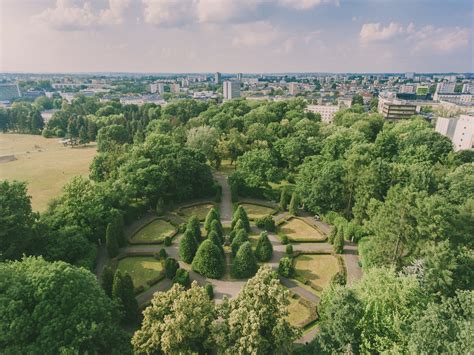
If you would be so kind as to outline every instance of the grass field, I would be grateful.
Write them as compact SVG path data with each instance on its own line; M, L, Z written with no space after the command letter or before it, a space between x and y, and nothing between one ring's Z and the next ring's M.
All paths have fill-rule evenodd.
M318 296L320 296L323 289L328 286L332 277L340 270L338 261L335 256L328 254L301 254L295 258L295 266L296 278L301 281L308 281L308 285L313 289Z
M158 243L163 242L164 238L170 235L175 231L175 227L170 223L164 220L160 219L156 219L141 229L134 235L132 237L130 242L135 244L144 243Z
M288 236L289 239L293 241L324 241L327 237L321 232L318 229L314 228L301 220L296 218L292 218L287 222L280 227L280 231Z
M117 269L123 273L127 272L132 278L135 288L142 286L146 289L149 288L148 281L154 278L158 277L163 270L163 265L161 261L157 260L152 257L144 256L141 257L135 256L131 257L127 257L119 261Z
M183 208L179 211L183 214L185 218L188 218L194 215L201 221L204 221L208 212L214 205L211 203L202 203L204 204L199 204L192 206Z
M59 195L63 186L75 175L88 176L89 166L96 152L95 144L75 148L65 147L59 143L59 138L53 138L47 139L37 135L7 134L0 134L0 157L14 155L16 160L0 163L0 179L28 181L28 191L32 198L33 209L37 211L44 211L50 199Z
M242 203L241 206L243 206L249 218L253 220L259 218L263 217L267 215L275 213L274 209L268 207L247 203Z
M308 323L313 320L311 309L306 305L302 302L301 302L299 297L295 298L291 296L290 301L288 308L289 314L287 318L290 324L296 327L304 327Z

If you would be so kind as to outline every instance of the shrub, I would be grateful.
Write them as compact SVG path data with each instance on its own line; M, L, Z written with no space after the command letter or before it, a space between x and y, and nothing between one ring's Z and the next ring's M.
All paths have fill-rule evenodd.
M267 215L265 216L260 218L256 220L256 226L260 228L264 229L268 231L273 232L275 231L275 223L271 215Z
M268 237L267 233L263 232L259 236L258 240L255 253L258 260L262 262L265 262L271 260L273 253L273 247Z
M114 226L110 222L107 226L106 233L106 246L109 257L113 258L117 256L119 252L118 242L116 237L115 230Z
M333 244L336 236L337 234L337 228L334 224L331 229L330 233L328 237L328 242L329 244Z
M205 289L208 295L210 300L214 299L214 295L213 286L212 284L206 284L205 287Z
M207 238L215 244L219 249L224 257L225 257L225 254L224 249L222 245L221 240L215 231L211 231L208 236Z
M173 279L176 273L176 272L179 268L179 264L177 260L173 258L169 257L165 260L165 277L171 280Z
M281 258L279 263L278 272L279 274L285 277L291 277L294 273L293 259L289 257L285 257Z
M159 198L157 202L155 210L158 216L162 216L164 213L165 212L164 207L164 202L162 198Z
M198 245L193 234L192 233L189 229L187 229L180 241L179 246L179 254L182 260L187 263L191 264L197 251L198 247Z
M239 219L242 221L244 229L248 232L250 232L250 224L247 213L243 207L239 205L235 212L234 213L231 227L232 227L233 230L235 224L236 224Z
M224 232L221 224L220 221L216 220L213 220L210 227L210 232L215 232L218 236L221 241L221 244L225 243L224 242Z
M196 242L199 244L201 241L201 232L199 219L195 216L191 216L189 220L188 219L187 229L189 229L192 233L195 238Z
M237 231L236 235L231 244L232 255L235 256L237 253L241 245L248 241L248 235L246 231L242 229Z
M114 276L114 272L110 266L107 266L103 269L101 277L102 282L102 286L106 294L110 297L111 297L112 293L113 282Z
M213 242L209 240L205 240L199 247L197 251L196 255L192 263L192 269L198 273L206 277L217 279L223 275L225 267L225 263L221 252L217 246Z
M258 268L257 260L252 250L250 242L247 241L240 247L234 259L232 266L232 276L236 278L247 278L253 276L256 272Z
M236 183L230 183L231 199L232 202L234 203L238 201L238 187Z
M166 259L167 255L168 257L166 250L163 248L161 248L158 254L158 256L162 259Z
M337 272L331 279L330 284L334 286L339 285L343 286L346 285L347 280L346 279L346 274L342 272Z
M185 287L189 287L190 285L190 281L189 272L186 270L179 268L176 272L176 273L172 281L174 282L172 283L177 283Z
M45 127L42 132L42 136L45 138L51 138L53 136L53 132Z
M133 323L137 320L138 316L138 304L135 298L133 282L131 278L127 273L121 275L120 271L117 271L114 276L113 286L112 291L112 297L118 301L122 305L125 315L124 320L128 323Z
M285 211L287 209L288 203L288 193L287 189L283 188L281 191L280 195L279 208L281 211Z
M178 232L180 233L184 233L186 230L187 224L185 223L181 223L178 227Z
M298 203L298 198L295 192L293 192L290 203L289 208L289 213L296 216L297 214L297 210L299 202Z
M279 234L281 242L281 243L285 245L289 243L289 239L287 235L282 233L280 234Z
M220 217L218 212L215 207L212 207L209 211L206 217L204 225L204 227L208 233L211 227L211 223L215 220L219 221L220 219Z
M243 230L241 229L245 230L244 224L242 220L238 219L240 220L237 220L235 224L232 226L232 230Z
M343 228L339 228L335 238L334 241L333 248L334 246L334 252L338 254L342 254L343 253L344 243L344 232Z
M288 256L292 256L293 254L293 248L292 244L288 244L286 247L286 253Z
M164 245L167 246L171 246L172 242L172 238L170 236L166 236L164 239Z

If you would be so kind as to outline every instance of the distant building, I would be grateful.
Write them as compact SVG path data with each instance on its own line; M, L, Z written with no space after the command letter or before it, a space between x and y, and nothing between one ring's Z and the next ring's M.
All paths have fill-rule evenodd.
M462 89L462 93L473 93L474 95L473 89L473 85L468 83L464 83Z
M446 94L439 93L435 93L433 97L434 100L441 101L446 101L454 103L459 104L471 105L473 102L473 94L451 93L444 93Z
M380 95L379 98L378 108L378 112L386 119L394 119L392 120L406 119L416 114L417 107L415 104L411 104L409 101L397 99L398 98L388 95Z
M157 86L157 90L158 94L162 95L165 91L165 85L162 83L158 83L156 84Z
M307 111L320 114L321 115L321 119L322 121L327 123L331 123L335 113L339 111L340 107L335 105L308 105L306 108Z
M401 85L399 89L399 92L402 93L413 93L415 92L415 88L414 85Z
M340 108L350 108L352 105L352 97L339 97L337 100L338 104Z
M242 77L242 73L238 73L237 76L237 80L242 81L243 75Z
M405 73L405 78L409 80L413 80L415 76L415 73L413 72L409 72Z
M293 96L294 96L299 93L299 87L298 83L292 82L293 83L289 83L289 94Z
M220 72L216 72L215 75L214 80L215 84L217 84L221 83L222 79L221 73Z
M170 91L173 93L180 93L180 85L179 83L175 83L170 85Z
M429 88L428 86L418 85L416 89L416 95L419 96L426 96L429 92Z
M452 140L455 151L463 150L472 149L474 148L474 116L470 115L462 115L458 118L450 118L438 117L436 124L436 131L448 137Z
M11 84L0 84L0 102L7 103L7 104L11 102L13 100L22 96L19 88L18 83L14 84L10 83Z
M436 93L439 94L445 94L454 93L456 84L455 82L442 82L437 84Z
M157 92L157 85L156 83L152 83L151 85L150 83L150 93L154 94L155 93Z
M223 95L225 100L229 100L240 97L240 81L225 81L223 84Z

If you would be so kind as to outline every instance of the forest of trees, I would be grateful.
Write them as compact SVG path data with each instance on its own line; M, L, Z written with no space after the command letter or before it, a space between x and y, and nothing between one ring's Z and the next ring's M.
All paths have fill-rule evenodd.
M59 267L75 268L63 262L92 269L98 244L105 242L107 226L120 214L128 223L160 202L166 204L214 194L216 188L210 171L227 161L237 167L229 179L234 194L279 200L281 193L293 193L301 208L322 216L344 238L358 243L364 275L361 281L351 286L334 286L324 293L319 311L321 331L311 343L297 351L304 353L374 353L389 352L464 353L473 347L471 338L473 299L472 287L474 218L474 155L473 151L453 152L451 141L435 131L421 116L402 122L391 122L357 104L336 114L333 125L321 123L319 116L304 111L305 103L302 99L274 102L229 101L221 105L190 100L172 102L162 108L154 105L122 105L117 102L100 103L96 98L79 97L70 104L64 103L44 128L33 124L37 109L16 107L0 113L2 129L26 133L40 133L59 136L87 135L87 140L97 140L98 152L90 166L90 179L74 178L64 189L63 195L52 201L46 212L39 214L32 211L25 184L5 181L0 183L0 260L21 260L3 263L0 270L3 275L11 269L22 270L0 285L1 294L9 295L0 301L0 318L15 322L9 310L17 291L12 289L16 283L29 285L30 292L40 286L34 274L43 268L45 277ZM198 335L189 347L165 348L176 340L163 339L167 333L172 338L177 324L166 324L162 338L154 340L160 350L204 351L209 345ZM95 343L76 343L74 339L59 345L66 349L100 351L106 340L90 335ZM5 328L0 329L0 348L13 352L32 337L5 337ZM145 322L133 339L135 351L145 352L150 324ZM239 331L228 338L215 340L213 347L238 350ZM114 344L118 331L112 323L105 325L108 341ZM165 317L159 310L161 299L151 305L158 309L145 312L145 317ZM84 280L82 287L94 294L95 283ZM237 305L224 308L222 312L237 312ZM204 320L212 333L212 317ZM185 298L201 292L191 290ZM265 344L260 353L270 353ZM41 329L33 332L42 339ZM38 304L38 312L48 312ZM38 343L38 350L47 346Z

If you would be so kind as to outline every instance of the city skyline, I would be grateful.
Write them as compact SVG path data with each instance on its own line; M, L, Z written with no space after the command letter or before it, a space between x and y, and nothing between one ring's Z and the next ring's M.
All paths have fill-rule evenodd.
M235 2L227 0L195 0L191 1L149 0L138 1L122 0L85 1L81 0L21 1L4 0L0 5L1 27L0 72L43 72L86 73L109 72L132 73L209 73L217 71L225 73L293 73L306 72L335 73L472 72L472 6L470 1L457 1L455 6L438 1L397 2L392 1L280 0L254 0Z

